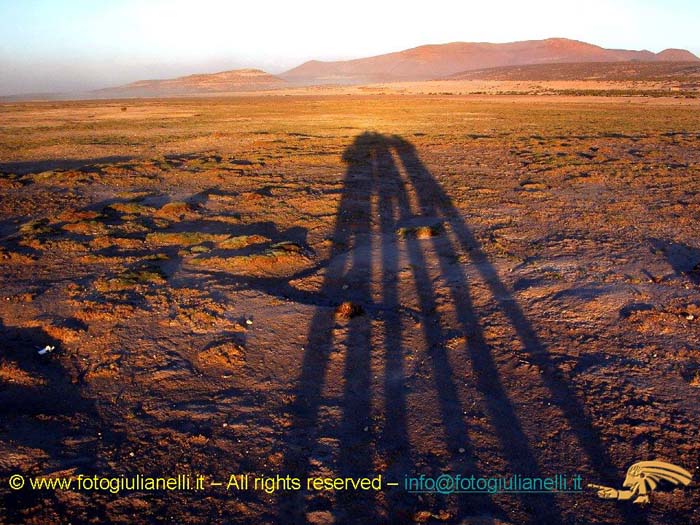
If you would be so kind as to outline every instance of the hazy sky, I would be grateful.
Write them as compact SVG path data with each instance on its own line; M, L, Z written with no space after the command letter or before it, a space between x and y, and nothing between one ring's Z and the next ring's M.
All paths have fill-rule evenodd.
M0 0L0 94L88 89L116 85L144 78L160 78L246 67L259 67L275 74L313 58L328 60L369 56L430 43L461 41L503 42L559 36L576 39L608 47L659 51L668 47L685 48L700 54L700 0L666 0L510 1L429 0L424 2L369 0L332 1L206 0Z

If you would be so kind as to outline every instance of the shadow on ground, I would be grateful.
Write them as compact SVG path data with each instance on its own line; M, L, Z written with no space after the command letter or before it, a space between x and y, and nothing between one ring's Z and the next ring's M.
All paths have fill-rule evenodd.
M0 395L0 435L3 451L0 467L0 477L7 479L10 475L20 473L25 476L58 473L67 476L75 473L102 474L107 466L98 458L105 442L111 445L120 442L117 434L102 424L97 408L93 402L83 397L77 378L73 379L59 363L57 353L62 351L61 344L39 328L20 328L5 326L0 320L0 338L2 345L0 356L4 373ZM60 510L63 516L86 520L97 517L98 507L70 504L69 492L32 490L27 482L23 489L13 491L5 484L0 489L0 506L8 522L19 523L38 508L48 509L45 499L55 499L53 507ZM55 347L53 351L40 356L37 350L47 346ZM47 515L43 519L49 522L58 517Z
M515 474L532 477L553 475L557 467L548 463L523 426L525 419L539 418L540 429L563 427L573 436L573 449L596 478L613 482L617 472L575 392L554 363L546 347L443 188L423 164L412 144L399 137L366 132L358 136L344 154L347 168L333 236L334 245L321 288L291 406L292 423L285 441L285 473L304 479L324 474L322 464L331 463L334 476L359 477L376 474L378 461L387 480L402 481L405 475L445 473L484 476ZM381 493L367 492L338 495L335 501L306 491L279 500L285 522L302 523L315 520L314 516L332 514L335 523L407 523L420 516L458 523L469 519L484 523L510 522L501 499L487 494L414 494L399 488ZM402 298L405 289L412 289L417 297L416 316L425 346L424 352L438 409L445 455L415 451L411 429L406 335L409 327ZM502 380L502 350L487 343L485 313L474 303L474 281L478 279L498 314L506 320L524 353L537 368L546 403L556 407L562 420L549 420L534 406L524 413ZM496 436L498 450L509 472L485 471L489 459L481 443L469 441L473 431L466 400L478 400ZM564 499L550 494L514 494L524 519L537 523L568 522L559 506ZM341 395L329 396L329 370L339 347L345 348ZM445 343L452 336L443 317L452 314L463 337L460 347L448 350ZM323 304L353 304L340 341L338 310ZM338 455L330 460L318 454L320 441L337 440ZM377 353L383 363L381 393L374 391ZM645 519L631 511L622 510L618 522L643 523ZM471 372L468 379L455 369L455 359L468 361ZM325 412L339 405L340 420L329 425ZM384 414L383 425L374 424L377 410ZM443 313L444 298L451 304L451 314ZM383 343L376 345L378 332Z

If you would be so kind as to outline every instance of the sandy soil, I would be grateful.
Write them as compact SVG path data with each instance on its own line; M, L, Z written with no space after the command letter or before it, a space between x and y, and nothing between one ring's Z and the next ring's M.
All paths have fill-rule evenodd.
M698 475L700 404L700 150L700 107L697 100L633 98L386 96L271 97L10 104L0 105L0 381L0 523L566 523L687 524L700 522ZM696 477L687 489L660 486L648 507L598 499L593 491L556 495L410 494L396 486L376 492L234 491L208 484L236 473L293 476L382 476L401 483L407 474L528 475L580 474L585 482L620 487L630 464L658 458L684 466ZM208 486L201 492L10 491L5 479L13 475L205 475ZM47 344L57 348L44 356L36 352Z

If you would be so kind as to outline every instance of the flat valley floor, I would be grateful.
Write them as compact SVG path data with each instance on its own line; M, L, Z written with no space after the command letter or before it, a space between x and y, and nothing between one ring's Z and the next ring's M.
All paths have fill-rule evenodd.
M291 96L3 104L0 113L0 523L237 523L690 524L700 521L700 100L676 98L620 97L389 95ZM581 475L583 492L552 494L411 494L402 487L407 476ZM6 478L17 473L27 476L206 476L202 491L11 491ZM660 484L647 507L597 498L587 482L621 488L628 466L652 458L682 465L695 476L688 488ZM226 490L231 473L251 476L338 477L384 476L381 491Z

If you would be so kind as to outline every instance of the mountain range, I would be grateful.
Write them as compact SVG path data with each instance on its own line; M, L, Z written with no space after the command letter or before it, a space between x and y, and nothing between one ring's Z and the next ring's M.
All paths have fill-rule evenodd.
M458 42L438 45L425 45L401 51L371 57L340 61L324 61L312 60L278 75L272 75L257 69L243 69L210 74L203 74L163 80L145 80L114 88L109 88L92 92L97 96L123 97L160 96L265 90L298 85L338 84L343 85L455 78L470 78L469 72L509 66L560 64L632 62L700 62L700 58L684 49L667 49L658 53L647 51L608 49L584 42L562 38L552 38L499 44Z
M557 63L644 61L699 61L698 57L686 50L670 49L659 52L608 49L583 42L561 38L544 39L500 44L459 42L440 45L426 45L398 52L352 60L331 62L309 61L280 75L284 79L291 82L305 84L349 84L425 80L441 78L472 70L516 65Z

